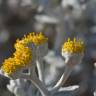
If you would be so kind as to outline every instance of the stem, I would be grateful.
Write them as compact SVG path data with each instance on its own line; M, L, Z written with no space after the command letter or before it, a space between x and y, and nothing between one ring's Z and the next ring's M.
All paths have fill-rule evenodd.
M66 66L65 71L62 75L61 77L54 87L51 89L52 93L54 93L61 87L62 87L68 78L71 72L72 72L72 68L71 70L68 66Z
M32 79L31 80L35 86L39 89L42 95L43 96L51 96L49 92L44 85L44 84L41 83L37 77L35 77Z
M43 82L44 84L44 73L43 75L44 70L43 61L40 59L41 60L37 60L36 63L38 72L39 80Z
M30 79L34 85L38 88L42 95L43 96L51 96L50 92L46 89L46 87L37 77L35 71L35 66L34 63L31 69L31 72ZM29 77L28 76L28 78L29 78Z
M38 78L35 72L35 63L33 63L31 68L31 65L30 68L30 75L26 75L22 74L21 77L21 78L25 79L29 79L32 83L33 85L34 83L34 86L38 88L42 95L43 96L51 96L50 92L46 89L46 87Z

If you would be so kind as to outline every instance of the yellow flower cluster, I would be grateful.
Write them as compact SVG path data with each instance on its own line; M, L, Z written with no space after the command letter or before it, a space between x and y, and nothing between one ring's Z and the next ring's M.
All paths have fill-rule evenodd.
M75 37L73 41L71 39L70 41L70 37L67 42L66 41L62 47L62 52L75 53L80 53L84 52L84 46L83 42L79 40L77 41Z
M3 61L3 66L1 67L4 72L8 74L10 74L15 71L16 71L17 67L14 59L12 58L7 58L9 59L5 59L4 63ZM14 65L15 65L15 66L14 67Z
M1 67L3 71L9 75L14 72L18 69L19 69L26 66L26 63L27 65L32 57L32 52L30 48L29 49L27 45L30 43L33 43L34 45L39 46L39 45L47 42L47 38L45 38L45 36L41 33L37 33L36 35L33 31L32 33L28 34L30 35L24 36L24 38L20 40L17 40L15 46L14 44L16 51L14 53L12 58L5 59L4 63L3 61L3 66Z
M41 45L47 42L48 40L49 39L45 37L41 32L37 33L31 32L33 33L29 33L26 37L26 34L22 40L17 40L17 44L16 42L15 47L17 49L19 49L24 46L29 45L27 44L32 43L37 46Z
M21 50L16 50L15 54L14 52L14 57L16 64L17 64L22 67L25 66L27 65L25 64L28 64L32 57L32 52L30 48L24 47L26 48L22 48Z
M32 57L32 54L31 49L25 47L25 48L20 49L22 50L16 50L12 58L5 59L4 63L3 61L3 66L1 67L4 72L9 75L12 73L14 73L14 72L18 70L16 69L21 69L21 68L26 66L29 62Z

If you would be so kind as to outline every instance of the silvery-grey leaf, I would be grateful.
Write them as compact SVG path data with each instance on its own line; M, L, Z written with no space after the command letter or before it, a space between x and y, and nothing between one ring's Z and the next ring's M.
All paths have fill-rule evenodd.
M10 92L7 88L7 84L9 84L9 80L11 80L9 78L2 75L0 75L0 96L14 96L13 93Z
M31 82L31 81L24 79L17 79L15 80L10 80L10 84L7 85L8 90L13 93L17 96L34 96L34 91L35 93L36 89L34 86Z
M73 91L78 89L80 87L77 85L72 85L74 86L63 87L59 89L59 92L64 91Z
M90 30L94 35L96 32L96 26L92 26L90 29Z
M59 55L54 52L56 51L49 51L48 53L44 58L44 59L48 64L60 67L64 67L65 66L64 63L64 59Z
M44 73L45 75L44 74L45 78L45 82L47 86L52 87L55 83L56 85L57 80L58 82L58 77L59 79L64 71L64 67L65 67L63 58L59 55L55 55L57 54L53 51L49 51L49 53L44 57L45 61L47 64L46 64Z
M52 17L45 15L36 15L35 18L38 22L42 23L46 23L51 24L49 23L53 24L57 24L59 22L58 19L54 18L56 17Z
M61 88L60 91L57 92L53 95L56 96L79 96L78 93L78 87L80 86L71 86L69 87Z
M32 6L33 4L32 0L22 0L21 6Z
M94 93L94 96L96 96L96 90Z
M6 31L8 30L1 30L0 35L0 43L3 43L9 40L10 34Z
M96 22L96 11L95 13L96 5L96 0L90 0L87 5L86 10L85 12L88 18L89 19L93 21L95 24Z
M78 0L62 0L61 5L62 7L73 6L78 6L79 2L78 4Z

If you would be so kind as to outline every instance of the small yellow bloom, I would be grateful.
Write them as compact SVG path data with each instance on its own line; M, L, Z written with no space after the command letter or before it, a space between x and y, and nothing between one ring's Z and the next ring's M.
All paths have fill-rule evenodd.
M67 42L66 41L62 47L62 52L75 53L80 53L84 52L84 46L83 42L79 40L77 41L75 37L73 41L71 39L70 41L70 37Z

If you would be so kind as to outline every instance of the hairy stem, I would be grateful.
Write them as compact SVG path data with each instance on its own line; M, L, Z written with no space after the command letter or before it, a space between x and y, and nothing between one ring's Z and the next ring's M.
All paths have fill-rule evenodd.
M38 73L39 80L43 82L44 84L44 76L43 71L44 73L44 68L42 60L37 60L36 62Z
M54 93L61 87L62 87L68 78L71 72L72 72L72 68L71 70L68 66L66 66L65 71L62 75L60 79L58 80L56 84L50 91L53 93Z

